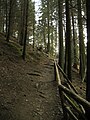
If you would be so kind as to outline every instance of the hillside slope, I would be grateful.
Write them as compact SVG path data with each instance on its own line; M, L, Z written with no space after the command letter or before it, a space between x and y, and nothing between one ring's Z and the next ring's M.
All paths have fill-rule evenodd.
M22 48L17 44L13 42L7 43L6 41L2 40L0 40L0 120L60 120L61 117L62 119L62 112L60 100L59 95L57 88L56 82L54 80L54 71L53 60L52 60L45 54L39 51L32 51L28 46L28 52L26 57L26 61L23 61L21 55L21 50Z

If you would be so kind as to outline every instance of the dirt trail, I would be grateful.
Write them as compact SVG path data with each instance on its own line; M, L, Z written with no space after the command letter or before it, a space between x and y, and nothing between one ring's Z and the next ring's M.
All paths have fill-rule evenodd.
M33 112L33 118L31 119L36 120L60 120L61 117L62 119L62 111L60 101L59 95L56 82L54 80L54 67L53 63L49 63L51 62L47 60L48 61L43 61L43 63L41 63L36 67L40 68L37 70L40 70L36 72L38 73L39 72L40 74L34 82L35 82L35 85L36 91L33 98L34 99L33 108L34 108L32 112Z
M38 51L33 51L30 46L27 50L27 52L26 61L23 61L21 55L21 46L13 42L9 43L1 39L0 44L0 120L61 120L62 118L62 111L58 89L56 81L54 79L54 64L53 60L48 57L48 55L42 52ZM75 87L79 92L79 94L84 96L85 98L85 91L86 91L85 87L86 85L80 82L80 79L77 73L78 72L73 72L73 83Z
M0 120L60 120L62 117L62 111L58 89L56 81L54 81L54 65L53 60L50 60L45 54L44 56L40 53L36 53L31 55L30 58L25 61L23 61L21 57L17 54L11 50L11 46L6 43L1 44L0 42L1 53L0 54Z

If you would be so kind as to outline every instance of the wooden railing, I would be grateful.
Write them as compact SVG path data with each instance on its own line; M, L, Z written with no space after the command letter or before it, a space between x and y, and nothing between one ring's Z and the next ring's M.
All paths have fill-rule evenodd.
M90 109L90 102L89 102L86 100L80 97L70 81L67 76L63 71L59 65L58 65L56 61L55 62L55 79L56 79L58 84L59 90L61 101L63 112L64 120L87 120L85 114L85 109ZM60 77L60 74L62 74L65 80L63 83L63 85ZM64 83L65 81L65 85Z

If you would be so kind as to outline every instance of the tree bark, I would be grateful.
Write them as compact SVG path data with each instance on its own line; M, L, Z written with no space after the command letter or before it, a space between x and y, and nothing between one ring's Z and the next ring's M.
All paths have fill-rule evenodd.
M21 19L19 31L19 43L22 47L24 44L24 30L25 18L24 19L25 15L25 5L24 1L21 1L21 18L19 19Z
M75 21L74 12L73 8L71 8L71 12L72 22L72 30L73 28L72 32L73 46L73 50L72 48L73 52L74 55L73 56L73 67L78 70L79 60L78 55L79 57L78 52L77 39L77 33L75 27ZM73 6L73 3L72 2L74 1L70 0L71 5Z
M35 2L33 2L33 51L35 47Z
M50 18L49 13L50 6L49 3L50 5L49 0L47 2L47 14L48 18L47 16L48 24L48 38L47 49L47 53L51 52L50 51L50 25L49 24L50 20L49 16Z
M72 71L71 73L72 69L72 65L71 54L71 30L70 17L69 3L69 0L66 0L66 39L67 43L68 55L68 60L67 71L68 77L71 82L72 78Z
M88 38L87 45L87 75L86 88L86 98L90 103L90 0L86 0L87 16L87 40ZM86 109L86 116L88 120L90 120L90 109Z
M25 0L25 20L24 33L24 41L23 52L22 56L25 61L26 51L26 46L27 34L27 28L28 16L28 0Z
M7 35L8 23L8 18L7 20L8 16L8 11L7 4L8 6L7 1L7 0L6 1L6 35Z
M64 62L63 57L64 53L63 52L63 31L62 18L62 13L63 1L62 0L58 0L58 16L59 16L58 20L58 24L59 28L58 27L59 31L59 64L63 70L63 60Z
M10 35L11 25L11 18L12 6L12 0L10 0L9 9L9 15L8 28L6 37L6 41L9 42Z
M83 35L83 31L82 20L81 7L81 0L77 0L78 8L78 21L79 35L79 48L80 62L80 72L81 78L83 81L83 79L85 72L85 68L86 70L85 65L86 65L85 60L85 47Z

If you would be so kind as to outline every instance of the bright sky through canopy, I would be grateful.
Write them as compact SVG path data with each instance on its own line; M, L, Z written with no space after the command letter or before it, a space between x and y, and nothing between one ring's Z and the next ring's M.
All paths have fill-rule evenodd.
M40 5L41 1L42 0L31 0L35 2L35 6L36 16L35 14L36 18L36 21L38 21L40 15L39 10ZM88 29L84 28L84 33L85 41L84 39L85 45L86 47L87 41L87 30ZM82 14L83 15L84 15L83 11Z
M31 0L35 2L35 6L36 16L36 21L38 21L39 15L39 8L41 0Z
M38 10L40 3L41 0L32 0L35 2L35 6L36 12Z

